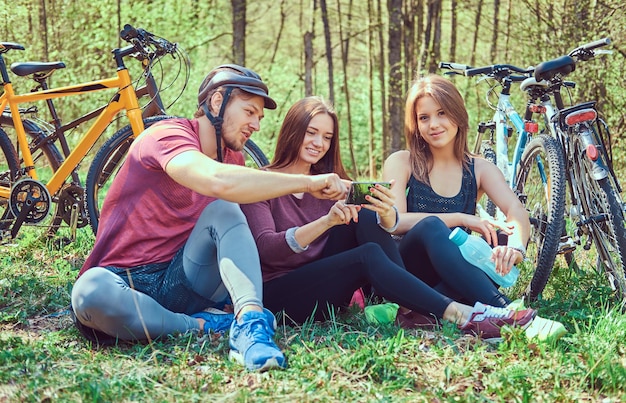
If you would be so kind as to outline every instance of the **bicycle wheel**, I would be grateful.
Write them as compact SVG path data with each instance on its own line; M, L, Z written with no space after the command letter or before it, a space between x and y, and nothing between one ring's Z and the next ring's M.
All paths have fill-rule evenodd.
M515 190L529 213L531 224L531 234L527 251L527 256L535 268L532 278L524 292L530 300L534 300L541 294L547 283L558 251L559 243L564 224L565 182L564 162L559 143L551 137L546 135L539 135L526 146L521 159L519 171L516 178Z
M126 126L114 134L110 139L105 142L96 155L89 169L86 181L86 196L85 201L90 222L94 234L97 233L98 224L101 207L108 189L124 160L127 152L134 138L131 126ZM257 167L261 167L268 164L268 159L258 146L252 140L248 140L244 146L244 151L247 157L250 158ZM144 127L147 128L159 121L171 118L170 116L155 116L144 119Z
M609 280L609 284L621 299L626 300L625 254L626 250L626 230L621 199L616 186L611 180L611 175L601 179L594 179L593 172L593 163L585 156L585 148L581 140L575 137L573 161L575 178L584 216L581 223L586 226L595 246L599 261Z
M26 132L30 139L29 147L39 176L47 177L52 175L62 163L64 158L59 150L54 143L47 140L52 136L51 132L39 126L33 121L29 119L23 119L22 123ZM16 139L17 135L10 115L4 114L0 118L0 125L5 131L9 139ZM23 167L23 160L19 162Z
M257 144L250 139L249 138L244 145L245 156L251 160L253 164L252 166L256 168L261 168L269 164L269 160ZM247 166L250 166L250 164L246 163Z
M5 131L0 128L0 186L10 188L17 179L18 177L19 164L17 154L10 139ZM0 233L0 240L4 239L4 231L8 230L12 223L14 218L13 214L11 212L9 200L8 198L0 198Z
M496 155L495 151L488 141L483 141L480 148L480 153L483 157L485 159L495 165L497 165ZM486 200L485 201L485 210L490 216L495 217L497 207L494 202L485 195Z

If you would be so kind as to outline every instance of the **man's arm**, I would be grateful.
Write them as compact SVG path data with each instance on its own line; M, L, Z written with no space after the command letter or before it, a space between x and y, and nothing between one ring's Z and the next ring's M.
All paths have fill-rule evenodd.
M347 190L346 181L341 180L336 174L310 175L297 175L263 171L236 165L220 163L210 158L198 151L185 151L171 159L165 168L166 173L180 184L202 194L237 203L250 203L270 199L292 193L307 192L318 198L340 200L346 197Z

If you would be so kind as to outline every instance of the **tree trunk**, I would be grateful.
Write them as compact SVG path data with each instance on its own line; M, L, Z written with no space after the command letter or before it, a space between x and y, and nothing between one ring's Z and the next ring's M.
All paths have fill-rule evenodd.
M504 61L508 63L509 57L509 42L511 34L511 20L512 14L511 10L512 6L512 0L508 0L507 15L506 23L505 44L505 48Z
M312 80L313 76L313 68L314 64L313 60L314 54L313 42L315 29L315 19L314 17L317 6L316 5L316 0L311 0L310 19L310 30L305 32L303 37L304 45L304 84L305 96L309 96L313 95L313 84Z
M351 177L358 177L356 160L354 153L354 143L351 119L351 103L350 90L348 80L348 59L350 30L350 26L352 7L352 0L349 3L349 10L347 15L348 19L348 32L344 35L340 0L337 0L339 38L341 45L341 54L343 78L343 86L347 114L348 130L348 148L350 157L351 165L348 169Z
M457 33L457 0L452 0L451 3L451 28L450 26L451 31L449 57L449 61L456 61L456 55Z
M332 52L331 39L331 35L328 17L328 13L326 0L320 0L320 6L321 10L324 33L325 40L326 56L328 67L328 75L329 95L329 99L331 103L335 104L334 87L333 60Z
M233 53L232 55L234 63L245 66L245 39L246 17L246 0L231 0L233 18L232 22L233 30Z
M472 50L470 58L470 65L473 66L475 65L475 58L478 39L479 27L481 18L482 10L483 0L479 0L477 7L475 21L475 28L473 40L472 45Z
M500 0L494 0L493 28L491 48L490 54L492 62L495 61L497 53L498 30L499 24L499 18Z
M384 56L385 52L382 17L382 0L377 0L376 7L377 5L377 21L376 25L378 28L378 35L379 53L378 57L379 63L379 78L381 89L380 93L381 99L382 146L383 156L388 155L389 147L389 129L390 131L387 103L386 80L386 65Z
M431 40L433 19L432 12L431 0L428 0L427 11L427 19L426 26L424 32L424 38L422 42L420 60L419 70L424 71L427 64L428 58L428 54L430 46Z
M403 95L401 58L402 4L402 0L388 0L389 27L388 40L388 58L390 70L389 75L389 116L391 139L391 152L399 151L403 146Z
M49 53L48 32L48 28L47 24L48 18L46 10L46 4L45 0L40 0L40 14L39 12L40 20L40 27L41 37L43 41L42 45L43 56L43 60L49 60Z
M272 56L270 60L270 69L274 65L280 42L281 42L282 34L285 24L286 15L285 10L285 0L281 0L280 7L280 23L278 33L276 39L274 43L274 50Z
M368 141L368 158L369 176L372 178L377 178L377 169L375 151L375 142L374 138L375 128L375 114L374 97L374 67L375 63L374 36L372 18L374 10L373 9L373 0L368 0L367 7L368 12L367 15L368 31L367 39L368 59L368 75L369 79L368 98L369 102Z
M441 17L442 11L442 0L434 0L432 2L434 25L434 33L432 45L432 50L430 53L429 69L429 73L435 73L437 70L439 62L441 58L441 44L442 30L441 25L442 21Z
M404 29L403 27L402 32L404 51L404 76L408 78L414 76L416 67L415 46L416 43L415 38L415 11L413 8L414 0L405 1L405 5L403 15L403 19ZM405 80L404 91L406 93L408 80Z

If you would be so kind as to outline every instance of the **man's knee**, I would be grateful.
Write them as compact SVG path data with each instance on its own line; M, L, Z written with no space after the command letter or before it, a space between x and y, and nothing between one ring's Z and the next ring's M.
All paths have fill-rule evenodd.
M222 200L216 200L208 205L203 211L198 221L207 222L213 222L219 220L223 220L226 222L234 222L239 221L247 223L245 216L238 204Z
M72 307L77 318L83 323L90 322L94 314L102 312L108 306L112 304L108 303L115 300L116 288L120 287L119 282L123 282L118 276L104 268L100 267L95 267L86 271L83 275L78 278L73 287L71 297Z

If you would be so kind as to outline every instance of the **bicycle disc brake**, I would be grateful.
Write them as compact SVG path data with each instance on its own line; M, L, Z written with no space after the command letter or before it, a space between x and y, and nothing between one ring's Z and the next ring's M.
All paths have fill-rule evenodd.
M27 178L17 181L12 188L9 200L11 212L16 218L14 228L21 226L22 223L35 224L40 222L46 218L50 210L51 204L51 197L46 187L40 182L36 180Z

